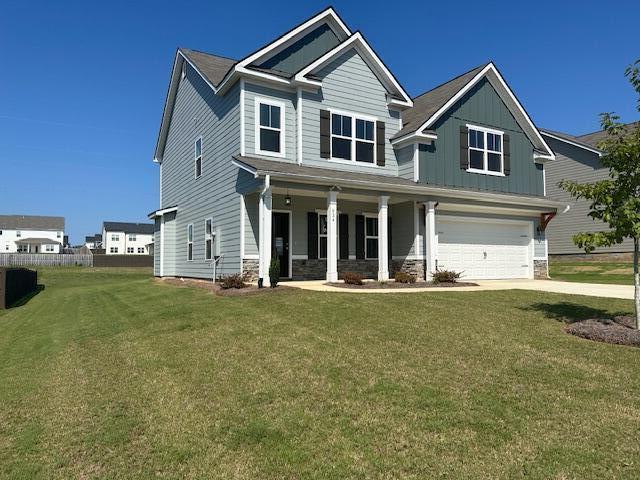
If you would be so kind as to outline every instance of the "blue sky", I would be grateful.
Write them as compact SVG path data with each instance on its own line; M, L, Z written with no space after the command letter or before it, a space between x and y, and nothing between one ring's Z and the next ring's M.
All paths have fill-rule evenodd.
M158 206L158 170L152 158L176 46L183 46L237 58L243 57L329 4L312 1L267 2L161 1L148 2L24 1L4 2L0 23L0 214L65 215L72 242L80 243L84 236L99 231L103 220L146 221L146 214ZM640 17L640 2L628 0L613 2L579 1L528 2L521 8L516 2L462 1L361 2L334 2L334 6L353 31L360 29L411 95L416 95L490 59L494 60L538 126L580 134L599 129L597 113L614 110L626 121L638 120L634 93L624 77L625 67L640 56L637 22Z

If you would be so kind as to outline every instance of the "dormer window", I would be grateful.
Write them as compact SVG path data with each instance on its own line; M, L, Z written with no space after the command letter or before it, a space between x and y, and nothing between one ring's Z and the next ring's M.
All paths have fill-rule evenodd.
M262 99L256 98L256 153L265 155L283 157L285 156L284 128L285 120L284 116L285 108L284 103L269 99Z
M468 172L502 176L500 175L504 175L503 137L504 133L500 131L468 125Z

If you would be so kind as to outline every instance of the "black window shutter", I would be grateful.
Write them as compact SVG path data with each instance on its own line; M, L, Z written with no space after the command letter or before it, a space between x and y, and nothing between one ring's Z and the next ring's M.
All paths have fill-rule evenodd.
M508 134L503 134L503 150L504 170L504 174L508 176L511 170L510 165L510 138Z
M460 169L467 170L469 165L468 138L468 129L465 125L461 125L460 128Z
M349 259L349 221L348 214L339 214L339 259Z
M327 110L320 110L320 154L322 158L330 158L330 133L331 129L330 120L330 112Z
M364 215L355 215L356 239L356 259L365 259L365 219Z
M308 212L308 259L318 259L318 214L314 212Z
M385 121L377 121L376 124L376 162L378 166L385 166L385 147L386 143L385 136Z

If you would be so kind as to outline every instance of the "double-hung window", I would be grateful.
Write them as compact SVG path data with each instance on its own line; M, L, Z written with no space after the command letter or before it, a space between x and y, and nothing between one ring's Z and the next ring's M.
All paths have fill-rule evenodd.
M374 216L365 216L365 259L378 259L378 218Z
M48 252L53 252L54 250L54 245L50 244L46 244L45 247L45 251Z
M138 247L137 249L137 253L140 254L144 253L145 251L144 247Z
M481 173L493 175L503 175L503 133L498 131L486 129L479 127L469 126L468 134L469 136L469 172Z
M285 107L284 103L272 100L256 98L256 149L257 153L266 155L284 157L285 153L284 119Z
M134 253L134 247L127 247L127 253L132 254Z
M212 219L210 218L205 220L205 259L210 261L213 257L213 232Z
M193 260L193 224L189 224L187 227L187 260L189 261Z
M194 169L195 179L199 178L202 174L202 137L199 137L194 144Z
M112 234L111 237L111 241L115 241L115 242L119 241L119 235L115 234Z
M21 237L21 231L16 231L16 237L19 237L17 238Z
M361 118L357 116L338 113L331 113L331 158L335 159L375 164L375 120L366 118Z
M118 253L118 247L110 247L110 253Z
M128 236L128 240L131 241L136 241L136 234L129 234Z

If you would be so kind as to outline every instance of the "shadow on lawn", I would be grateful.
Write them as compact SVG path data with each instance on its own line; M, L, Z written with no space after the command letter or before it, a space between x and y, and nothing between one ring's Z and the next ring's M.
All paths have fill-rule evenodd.
M9 308L13 308L20 307L25 305L34 297L44 290L45 286L41 284L36 285L36 289L6 307Z
M549 303L541 303L532 304L530 307L523 308L523 310L531 311L531 310L544 312L548 318L552 318L563 323L573 323L588 319L610 319L619 316L628 315L628 312L612 312L602 309L594 308L576 303L567 302Z

